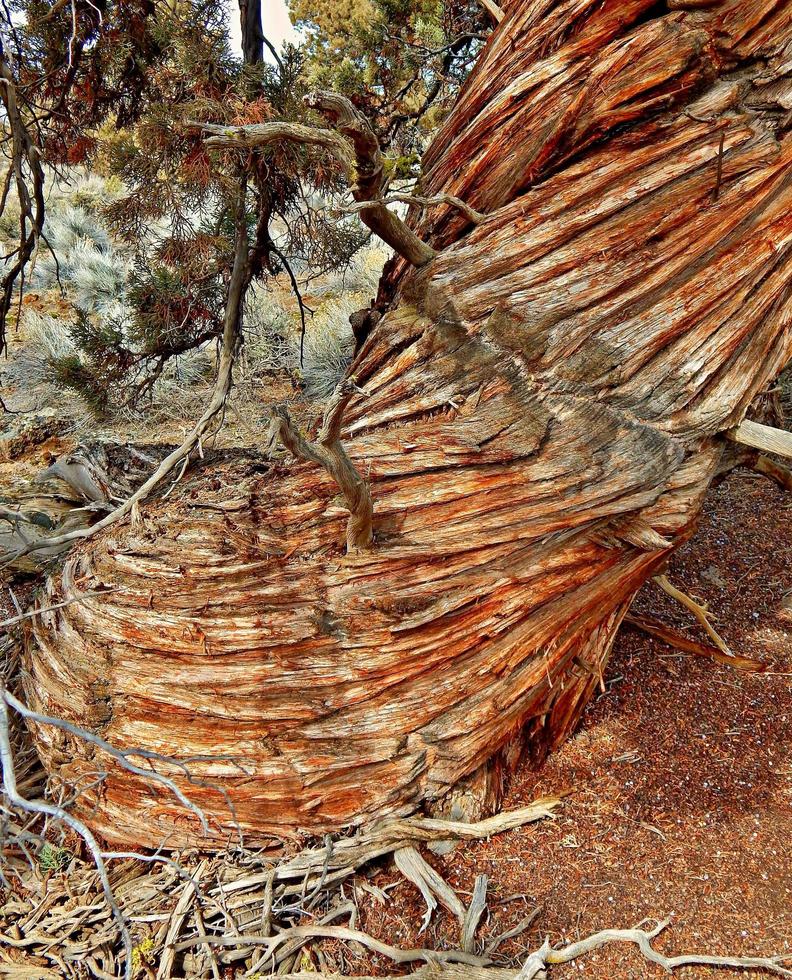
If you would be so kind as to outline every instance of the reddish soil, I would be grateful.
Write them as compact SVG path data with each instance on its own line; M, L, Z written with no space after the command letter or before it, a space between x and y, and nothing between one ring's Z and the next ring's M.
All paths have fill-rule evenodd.
M579 732L538 772L522 771L513 783L504 807L518 807L543 794L573 789L558 818L429 859L463 898L468 898L477 873L489 875L489 912L477 935L482 944L519 922L536 905L543 909L530 931L500 947L505 962L517 963L547 935L554 942L570 941L606 927L630 927L645 917L672 918L672 927L655 943L663 952L765 955L792 953L792 675L792 620L783 600L792 588L792 496L752 473L737 471L710 493L698 535L673 560L667 574L673 583L717 611L716 627L735 652L774 663L774 675L749 675L676 650L627 626L619 637L606 678L606 692L589 705ZM387 889L391 901L383 908L367 897L361 908L361 928L396 945L458 946L458 925L447 912L436 913L426 933L418 935L424 908L416 890L391 870L378 873L374 883ZM664 975L631 947L611 946L575 963L553 969L553 978L583 976L621 980ZM649 583L639 600L640 609L705 640L691 616ZM392 972L392 964L379 957L344 952L345 972ZM693 967L676 973L685 978L713 976L713 972Z

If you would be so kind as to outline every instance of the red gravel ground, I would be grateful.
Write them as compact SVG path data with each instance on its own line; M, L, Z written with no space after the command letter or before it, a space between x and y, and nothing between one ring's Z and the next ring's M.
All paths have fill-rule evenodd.
M580 730L539 772L520 772L503 805L516 808L541 795L572 789L559 817L477 844L465 845L446 857L426 856L465 900L478 873L489 875L489 910L477 937L485 942L514 925L538 905L542 910L530 932L500 947L506 961L516 964L547 935L553 942L570 941L606 927L630 927L645 917L672 918L674 924L656 944L666 954L687 952L744 955L792 954L792 676L783 673L792 670L792 611L783 606L792 588L792 496L752 473L737 471L710 493L698 534L670 563L669 580L717 611L716 627L735 652L774 663L775 674L752 676L673 649L627 626L621 633L606 678L606 692L589 705ZM436 914L426 933L418 935L424 907L415 888L390 870L379 872L373 883L388 888L389 903L383 908L366 895L361 905L360 927L398 946L458 947L458 925L446 911ZM551 972L555 979L582 976L620 980L664 975L630 947L612 946ZM649 584L638 601L641 609L705 641L691 615ZM390 961L347 950L336 965L348 972L394 972ZM713 976L712 971L692 967L675 974L687 978Z

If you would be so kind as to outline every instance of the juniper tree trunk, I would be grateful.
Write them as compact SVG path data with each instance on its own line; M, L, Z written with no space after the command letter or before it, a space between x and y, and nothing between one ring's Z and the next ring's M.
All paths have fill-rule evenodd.
M224 792L249 838L328 830L442 801L494 804L505 772L526 752L535 761L571 732L602 675L616 631L638 588L692 532L706 489L719 465L725 435L792 354L792 138L787 131L792 105L792 6L784 0L737 0L660 4L647 0L513 0L424 162L423 194L451 192L488 216L474 228L458 209L443 205L413 219L414 228L440 253L420 270L397 264L381 290L390 305L350 368L360 390L344 414L343 445L374 495L374 549L345 553L346 509L331 478L319 466L245 456L179 485L167 499L142 508L140 517L76 549L48 587L47 602L108 586L118 591L43 614L30 649L29 697L38 708L89 725L117 745L142 745L187 761L200 781L186 787L215 819L213 843L225 841L233 824ZM96 829L113 839L141 843L195 841L198 825L166 795L109 767L107 780L80 805ZM72 783L95 772L101 761L63 734L42 728L38 742L50 773Z

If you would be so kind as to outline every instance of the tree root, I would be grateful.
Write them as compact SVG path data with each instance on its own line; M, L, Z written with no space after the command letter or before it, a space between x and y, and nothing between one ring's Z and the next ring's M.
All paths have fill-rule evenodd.
M668 973L684 967L696 966L717 969L761 971L788 978L792 977L792 971L782 965L791 956L765 957L736 957L701 954L686 954L668 957L652 948L651 941L669 926L669 920L663 920L650 930L641 929L642 923L631 929L609 929L601 931L563 947L552 947L547 939L537 950L530 953L519 970L507 970L489 965L467 964L446 953L434 954L437 960L411 974L412 980L509 980L541 980L547 976L549 967L568 963L612 943L628 943L636 945L646 961L657 965ZM282 973L282 980L306 980L317 977L316 973ZM370 980L362 976L350 976L345 980ZM402 958L391 957L398 963L410 961ZM426 951L406 950L407 955ZM325 931L317 930L317 935L324 935ZM376 948L368 942L370 948Z
M90 921L75 916L71 886L50 892L47 916L32 932L0 935L0 948L40 953L61 968L63 955L80 969L103 950L111 959L94 975L118 975L114 947L119 941L123 952L123 975L130 980L135 971L131 925L135 915L150 913L152 888L144 883L138 905L125 886L123 904L114 894L114 876L108 872L108 861L140 862L153 869L160 865L185 882L178 902L158 934L159 977L168 978L178 952L196 949L188 975L218 977L220 968L263 947L256 964L267 969L292 970L299 953L310 940L323 937L356 941L398 962L450 962L472 966L491 962L467 949L440 954L430 950L399 950L355 930L356 907L343 897L343 886L361 866L398 850L409 851L417 844L451 838L477 840L551 815L561 800L551 797L471 825L416 816L379 823L354 835L285 857L254 854L240 847L201 863L191 872L162 852L167 842L153 855L103 850L87 826L61 806L30 798L29 780L18 781L16 761L11 742L10 709L30 723L52 725L98 747L135 775L157 782L206 825L206 818L168 776L134 765L130 757L165 761L181 769L190 778L186 764L143 749L118 750L93 734L66 722L34 712L5 689L0 687L0 758L3 770L3 798L0 809L4 813L6 872L11 873L10 854L22 853L35 879L35 861L27 849L34 841L40 848L45 839L30 821L18 827L18 813L62 823L83 839L91 864L85 868L92 891L99 886L112 913L115 929L103 918L95 920L96 899L82 903ZM467 911L448 888L466 933L472 935L484 909L480 897ZM299 918L322 905L330 908L316 924L300 924ZM332 925L341 916L351 916L349 927ZM251 936L243 927L254 922L262 928ZM169 903L168 888L152 889ZM189 938L178 942L186 928ZM68 877L80 872L71 866ZM251 875L250 867L263 869Z
M725 655L718 648L688 638L680 632L652 617L629 613L624 621L645 633L664 642L681 651L708 658L718 663L743 671L753 673L765 673L771 670L770 664L735 654Z
M792 469L786 467L767 456L763 454L759 454L751 465L753 470L772 479L778 486L787 491L792 491Z

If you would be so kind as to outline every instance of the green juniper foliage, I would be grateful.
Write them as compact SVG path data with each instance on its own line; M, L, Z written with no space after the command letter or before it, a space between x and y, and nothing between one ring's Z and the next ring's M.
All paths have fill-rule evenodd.
M33 148L21 168L36 200L38 161L62 183L78 165L105 176L119 189L100 211L101 233L91 232L64 252L58 239L68 216L45 221L42 193L37 240L29 217L22 224L18 262L3 282L2 325L12 313L11 296L19 297L33 254L39 255L72 304L70 331L75 349L52 362L53 379L80 392L97 412L137 403L152 391L168 360L220 336L233 255L235 202L241 169L247 172L246 214L251 284L286 273L302 286L345 265L369 237L357 218L327 204L346 190L336 165L320 148L279 144L246 158L237 151L207 151L200 123L251 124L275 119L308 122L303 98L317 84L349 91L377 127L387 150L389 180L414 177L424 140L450 94L464 76L486 26L478 6L430 0L365 0L342 22L335 16L344 4L292 2L293 13L308 31L305 50L288 47L267 64L256 0L242 2L245 60L231 52L225 0L74 0L13 0L0 13L0 56L18 106L17 128ZM8 125L1 149L10 165L14 164L14 139ZM77 207L71 223L82 220Z
M434 129L452 103L490 29L489 19L476 0L290 0L291 15L306 35L307 76L320 87L335 88L355 101L377 128L380 140L395 158L400 177L416 173L418 158Z

